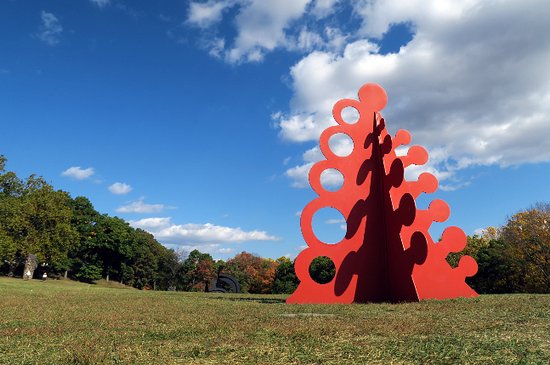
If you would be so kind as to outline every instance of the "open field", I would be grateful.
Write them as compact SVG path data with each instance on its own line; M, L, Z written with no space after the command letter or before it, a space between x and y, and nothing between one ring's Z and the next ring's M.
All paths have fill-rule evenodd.
M332 305L285 305L284 296L218 295L200 293L152 292L115 288L64 281L24 281L17 279L0 278L0 364L286 364L457 364L550 364L550 295L488 295L468 300L430 301L406 304Z

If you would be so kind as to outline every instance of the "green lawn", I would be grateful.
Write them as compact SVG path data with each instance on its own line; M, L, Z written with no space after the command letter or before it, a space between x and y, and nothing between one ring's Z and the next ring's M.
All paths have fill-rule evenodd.
M84 284L67 281L23 281L19 279L0 278L0 364L312 364L550 364L550 295L486 295L479 298L402 304L334 305L285 305L284 296L268 295L217 295L201 293L151 292Z

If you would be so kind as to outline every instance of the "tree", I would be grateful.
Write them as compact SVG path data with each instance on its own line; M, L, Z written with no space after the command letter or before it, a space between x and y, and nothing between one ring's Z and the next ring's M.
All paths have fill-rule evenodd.
M96 234L94 228L99 219L100 215L94 208L91 202L86 197L78 196L71 201L72 216L71 223L78 233L78 240L72 246L68 254L69 268L65 273L66 278L70 269L73 276L84 281L91 281L101 279L101 265L98 266L98 259L96 255L88 249L93 245L91 242L95 238ZM97 278L97 269L99 266L99 278ZM84 267L83 272L78 271ZM88 269L93 266L93 270Z
M255 255L246 252L242 252L231 259L227 261L225 267L226 271L235 277L238 281L243 292L254 293L261 293L263 294L272 292L273 282L275 275L275 271L278 263L271 259L265 259Z
M0 155L0 199L7 196L14 197L18 197L22 195L24 189L24 185L22 180L13 172L5 170L7 159L4 155Z
M39 261L48 264L49 270L58 271L68 267L67 253L72 243L77 237L77 233L71 224L70 196L66 192L56 191L43 178L33 174L24 181L18 178L14 172L6 171L5 166L7 160L4 156L0 156L0 254L3 262L7 263L8 271L12 274L15 267L21 265L25 257L30 254L36 255Z
M550 293L550 209L544 209L544 205L539 204L539 208L535 207L528 210L517 213L509 219L507 223L502 230L502 239L507 245L507 253L513 260L513 270L521 284L522 290L527 292L546 293Z
M155 246L153 253L158 259L158 268L154 277L153 288L161 290L169 290L177 287L178 275L181 266L178 260L178 256L174 250L165 248L159 244Z
M141 289L145 287L153 288L156 286L155 282L157 278L156 275L159 269L159 261L160 257L156 253L163 249L168 250L157 242L151 234L141 229L135 229L132 234L132 238L131 253L129 259L125 262L121 268L122 272L122 279L125 284Z
M41 263L47 263L48 271L60 272L82 281L92 282L104 276L107 280L114 278L130 285L140 288L150 287L166 289L174 286L177 273L181 266L174 251L163 246L150 234L142 230L133 228L122 219L99 214L88 199L84 197L71 198L69 194L60 190L56 191L41 177L33 174L23 181L13 172L5 170L7 159L0 154L0 270L5 273L12 274L22 269L22 263L27 255L34 254ZM204 276L211 270L212 260L210 256L211 263L201 262L195 275Z
M79 280L85 282L91 283L98 280L102 278L102 267L89 263L85 263L80 266L78 271L75 276Z
M479 250L488 246L490 242L496 240L500 239L500 229L493 227L489 227L484 229L480 235L476 234L467 237L467 244L462 252L452 252L447 256L447 260L452 267L457 267L459 261L462 256L467 255L472 256L477 262L477 257ZM469 285L472 280L472 277L465 279Z
M484 231L482 235L468 238L468 246L465 252L475 258L478 264L478 273L467 281L480 293L519 293L523 292L550 293L550 281L548 275L550 271L550 205L539 203L530 209L519 212L512 216L503 227L499 228L490 227ZM451 254L449 260L452 265L456 263L460 255Z
M113 274L115 279L120 279L121 275L121 263L131 257L132 229L127 222L117 217L110 217L105 214L100 216L97 223L94 227L94 238L89 242L92 244L91 249L96 252L103 268L103 275L108 282Z
M321 256L312 260L309 268L309 272L311 277L314 281L318 283L323 284L330 282L334 277L336 272L335 270L335 266L331 259L325 256Z
M216 273L214 265L214 261L211 255L206 253L202 253L195 249L189 253L188 257L183 262L181 268L181 281L183 285L183 289L187 291L202 291L205 289L205 285L215 277Z
M299 282L296 276L294 269L294 263L288 258L283 256L276 260L277 266L273 283L273 287L272 292L275 294L289 294L293 293L297 286Z
M476 260L478 263L478 272L470 281L473 288L479 293L504 293L521 292L522 283L517 282L514 266L515 266L513 258L508 255L508 247L507 243L501 240L491 240L486 246L480 247L476 254Z
M27 181L27 186L22 198L23 204L25 237L21 242L21 255L35 254L40 262L46 262L54 272L65 271L68 267L67 256L71 246L78 240L78 232L71 224L72 213L70 205L71 198L66 192L56 191L41 179L31 176Z

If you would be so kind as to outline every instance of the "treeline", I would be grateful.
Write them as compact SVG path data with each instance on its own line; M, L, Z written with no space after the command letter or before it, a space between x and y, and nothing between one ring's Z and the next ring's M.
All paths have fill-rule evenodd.
M478 264L478 273L466 281L479 293L550 293L550 205L540 203L531 208L517 213L508 219L507 223L501 227L488 227L482 234L468 237L468 245L462 253L450 253L448 260L455 267L463 254L467 254L475 258Z
M150 233L132 227L122 219L97 212L86 197L72 198L67 192L56 190L40 177L33 175L23 180L14 173L5 170L6 157L0 156L0 274L21 277L25 260L29 254L36 255L39 263L35 277L47 272L48 276L66 277L91 283L100 279L113 280L141 289L203 291L220 270L237 278L244 293L292 293L298 283L292 261L285 257L274 260L243 252L226 261L215 261L211 255L195 250L187 254L178 253L161 245ZM539 204L532 208L513 215L503 227L486 229L482 234L468 237L468 245L463 252L449 254L448 263L455 267L463 253L475 257L479 267L477 275L466 280L478 293L550 293L550 204ZM317 282L329 282L334 275L334 266L330 259L318 258L311 264L310 273Z
M36 256L38 264L33 277L40 277L45 271L49 277L64 277L86 282L92 282L102 279L116 281L141 289L172 290L203 290L221 268L237 277L243 291L252 293L291 292L297 284L292 262L284 257L277 260L266 259L244 252L225 262L221 261L214 262L211 256L195 250L188 254L176 252L163 246L148 232L132 227L122 219L97 212L86 197L72 198L67 192L56 190L41 177L34 175L22 180L13 171L6 171L6 158L0 155L0 274L11 276L22 276L26 258L31 254Z
M462 252L452 253L446 258L451 266L456 267L461 257L466 254L475 258L478 264L478 274L465 280L479 293L550 293L550 204L539 204L529 209L516 213L501 227L489 227L480 234L467 237L468 245ZM210 255L193 251L183 263L182 277L178 289L187 290L203 290L205 283L213 277L220 266L227 272L235 276L241 284L244 292L257 293L292 293L298 284L294 269L294 263L289 259L284 257L274 260L261 258L244 252L225 262L221 261L215 262ZM325 257L314 259L309 269L310 275L319 283L329 282L335 275L334 265L331 260Z
M0 155L0 246L1 272L6 275L22 275L24 263L29 254L35 255L39 265L35 273L35 277L45 272L51 276L63 276L82 281L91 282L102 278L116 280L139 288L149 287L167 288L171 285L173 268L177 263L177 256L154 239L152 235L142 230L133 228L122 219L98 213L87 198L83 197L72 198L67 192L56 190L41 177L32 175L23 181L13 172L5 170L6 158Z

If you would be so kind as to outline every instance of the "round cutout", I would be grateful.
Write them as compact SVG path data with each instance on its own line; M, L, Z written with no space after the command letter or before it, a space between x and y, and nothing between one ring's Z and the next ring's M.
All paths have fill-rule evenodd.
M331 136L328 143L331 151L337 156L344 157L349 156L353 152L354 146L353 140L345 133L336 133Z
M356 123L359 119L360 116L358 111L355 107L349 106L348 106L343 109L342 108L341 114L343 121L344 121L348 124L352 124Z
M334 168L330 168L322 171L320 178L321 184L325 190L330 191L335 191L339 190L342 186L344 182L344 177L340 171Z
M312 217L312 229L317 239L326 244L337 244L344 238L347 228L347 224L344 217L336 208L326 207L318 210Z
M309 267L309 274L312 279L316 282L320 284L326 284L333 280L335 276L336 272L334 263L329 257L325 256L321 256L314 259L311 263Z

